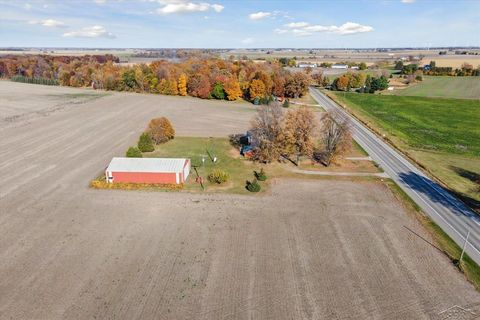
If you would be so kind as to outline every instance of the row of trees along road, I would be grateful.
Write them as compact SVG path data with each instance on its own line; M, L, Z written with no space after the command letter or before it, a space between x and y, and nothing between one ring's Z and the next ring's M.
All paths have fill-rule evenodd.
M164 60L155 61L149 64L140 64L132 66L118 64L118 58L110 55L100 56L83 56L79 57L65 56L33 55L8 55L0 58L0 77L9 78L16 76L51 79L64 86L83 87L93 85L98 89L155 93L170 95L187 95L207 99L223 99L234 100L242 98L252 101L256 98L263 98L271 96L295 98L303 96L307 92L311 79L309 75L301 72L292 73L284 69L280 63L276 62L256 63L252 61L231 61L213 58L192 58L178 62L171 62Z
M388 88L389 81L383 74L379 77L373 77L369 75L365 75L364 73L347 73L339 77L334 80L331 85L331 90L338 91L349 91L352 89L358 89L357 91L361 93L373 93L376 91L384 90Z

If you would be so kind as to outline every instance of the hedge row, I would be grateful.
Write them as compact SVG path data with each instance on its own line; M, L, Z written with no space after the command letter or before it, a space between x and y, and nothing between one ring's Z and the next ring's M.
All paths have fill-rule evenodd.
M58 81L54 79L42 78L37 78L27 77L19 75L11 77L11 81L25 83L46 85L57 86L59 85Z

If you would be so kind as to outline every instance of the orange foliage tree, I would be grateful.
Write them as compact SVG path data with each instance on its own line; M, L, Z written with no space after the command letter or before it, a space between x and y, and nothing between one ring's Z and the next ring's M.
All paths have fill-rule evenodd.
M242 91L239 82L234 78L232 77L227 80L226 81L224 85L224 89L227 95L227 99L231 101L236 100L242 96Z

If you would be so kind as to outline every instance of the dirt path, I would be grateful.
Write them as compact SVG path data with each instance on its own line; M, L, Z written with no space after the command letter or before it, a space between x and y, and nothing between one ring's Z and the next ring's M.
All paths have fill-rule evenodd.
M261 197L176 193L127 192L87 189L88 181L99 172L112 156L122 154L128 145L133 144L149 118L166 114L171 119L180 135L222 136L245 129L252 114L250 106L168 97L120 94L113 94L45 115L24 118L11 126L0 126L0 178L0 318L11 319L391 319L424 319L437 318L438 313L455 305L479 305L480 296L440 252L410 230L429 240L417 222L408 216L386 187L380 184L325 180L292 180L276 185L270 195ZM40 91L50 94L49 87L0 83L0 96L23 94L25 89L38 91L35 102L41 110L50 106Z

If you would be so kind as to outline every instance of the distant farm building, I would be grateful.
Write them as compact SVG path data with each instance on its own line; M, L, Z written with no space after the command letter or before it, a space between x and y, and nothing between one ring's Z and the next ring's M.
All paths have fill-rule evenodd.
M191 164L189 159L177 158L130 158L114 157L111 161L105 172L107 182L112 183L141 183L164 184L181 184L185 182L190 172Z
M332 69L348 69L348 65L344 64L333 64L332 67Z
M352 66L351 69L353 70L357 70L360 68L357 66Z
M297 62L297 67L300 68L316 68L317 66L317 64L315 63L303 62L299 62L298 64Z

